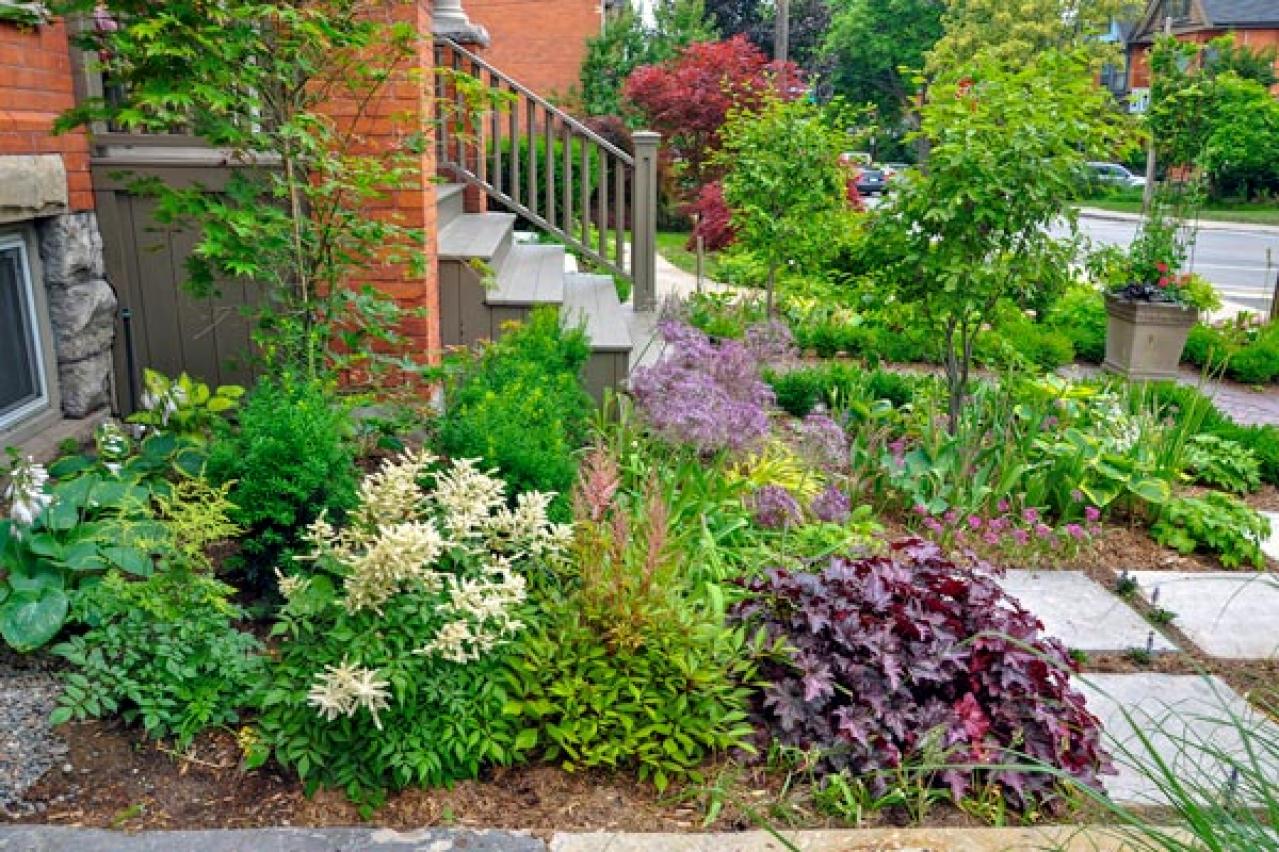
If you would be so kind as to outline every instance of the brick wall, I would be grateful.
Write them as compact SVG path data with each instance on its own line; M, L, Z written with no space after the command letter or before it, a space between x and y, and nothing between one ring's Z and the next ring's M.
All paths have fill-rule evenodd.
M24 28L0 21L0 155L57 153L62 154L67 173L71 211L88 211L94 207L89 170L89 149L87 135L81 131L54 137L50 133L54 118L74 104L74 88L69 49L65 25L59 21L34 28Z
M357 287L372 285L406 309L424 309L425 316L405 318L400 329L409 342L410 354L423 359L436 359L441 349L437 261L437 224L434 145L427 145L419 160L419 177L414 186L391 193L370 205L371 216L423 231L422 241L415 247L426 254L426 270L415 271L402 263L383 262L358 271L350 285ZM432 0L414 0L406 3L388 2L377 11L392 20L410 23L427 38L422 39L416 60L399 68L356 122L353 128L360 142L356 153L400 150L407 138L418 133L431 121L433 82L430 75L420 72L433 67L433 48L430 37ZM340 122L350 122L359 111L352 99L331 101L326 111Z
M1258 49L1279 47L1279 29L1261 29L1259 30L1238 30L1233 32L1237 45ZM1144 88L1150 86L1149 53L1149 45L1139 45L1134 49L1129 80L1131 87ZM1225 30L1204 30L1191 33L1178 34L1179 40L1204 44L1229 32ZM1272 88L1272 93L1279 95L1279 84ZM1279 71L1279 59L1275 68Z
M587 39L599 35L601 27L601 0L463 0L463 6L470 20L485 27L492 38L491 46L485 54L485 59L504 72L544 97L563 97L578 88L579 71L586 52Z

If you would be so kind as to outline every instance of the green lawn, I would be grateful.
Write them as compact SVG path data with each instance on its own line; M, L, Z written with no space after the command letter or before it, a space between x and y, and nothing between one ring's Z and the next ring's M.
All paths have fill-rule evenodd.
M685 248L690 235L686 232L657 232L657 251L676 267L691 274L696 274L696 257L695 252ZM715 253L707 253L703 273L708 280L716 280L717 262L717 257Z
M1202 220L1234 222L1252 224L1279 224L1279 205L1208 202L1198 215ZM1079 206L1098 208L1112 211L1137 214L1141 212L1141 201L1126 199L1100 199L1080 202Z

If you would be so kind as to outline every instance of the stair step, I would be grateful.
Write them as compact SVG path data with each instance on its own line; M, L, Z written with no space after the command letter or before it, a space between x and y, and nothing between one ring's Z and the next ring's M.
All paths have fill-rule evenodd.
M632 348L632 342L625 312L617 294L614 282L610 276L578 273L569 273L564 276L564 301L560 319L565 326L584 325L594 352L629 352Z
M436 185L437 227L443 229L464 213L464 186L460 183L448 183Z
M439 232L439 259L444 260L478 260L489 262L496 270L512 245L514 214L488 212L479 214L462 214Z
M563 246L515 243L507 254L497 275L495 287L485 294L485 303L491 306L530 306L542 304L558 304L563 301L565 288L564 259Z

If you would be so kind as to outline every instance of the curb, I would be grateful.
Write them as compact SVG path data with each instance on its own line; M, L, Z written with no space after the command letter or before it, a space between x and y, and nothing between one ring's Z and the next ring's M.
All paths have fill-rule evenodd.
M1279 225L1255 224L1247 223L1200 219L1197 226L1199 231L1236 231L1279 235ZM1142 215L1087 207L1077 207L1080 218L1129 223L1136 223L1143 220Z

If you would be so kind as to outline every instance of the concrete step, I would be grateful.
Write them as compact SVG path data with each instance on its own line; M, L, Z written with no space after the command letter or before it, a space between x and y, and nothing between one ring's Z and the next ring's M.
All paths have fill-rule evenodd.
M460 183L438 184L436 188L437 200L437 228L443 229L453 222L456 218L464 214L464 185Z
M478 260L487 263L494 272L500 272L501 265L512 245L515 218L514 214L488 212L479 214L463 214L458 216L438 233L439 259L446 261L452 260L466 262Z
M564 274L564 297L561 320L566 327L583 326L590 339L592 350L598 352L622 352L629 353L632 348L632 341L624 309L617 295L615 284L610 276L579 273Z
M534 306L546 304L559 304L563 302L565 289L564 250L563 246L517 243L509 250L496 277L496 285L485 294L485 303L491 306Z

